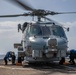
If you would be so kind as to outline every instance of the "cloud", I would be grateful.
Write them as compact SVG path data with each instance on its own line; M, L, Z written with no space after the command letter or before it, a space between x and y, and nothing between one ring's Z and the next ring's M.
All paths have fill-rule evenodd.
M3 21L5 22L0 22L0 28L6 29L5 28L7 29L8 28L13 28L17 27L17 26L20 22L21 24L25 21Z
M65 22L60 22L63 26L72 28L75 27L76 27L76 21L72 22L67 22L63 23Z
M15 50L13 45L15 44L13 43L21 43L22 37L22 33L20 33L22 32L18 33L17 26L19 23L23 24L25 22L23 21L2 21L4 22L0 22L0 54L4 54L8 51L13 50L13 52ZM18 50L15 51L16 53L17 51Z
M61 0L65 2L69 0Z

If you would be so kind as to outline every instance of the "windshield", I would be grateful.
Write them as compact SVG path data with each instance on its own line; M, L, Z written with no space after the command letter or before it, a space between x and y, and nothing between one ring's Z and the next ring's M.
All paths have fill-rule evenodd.
M43 35L51 35L50 27L46 26L41 26L42 31Z
M30 31L32 35L42 35L42 32L40 26L33 25L30 27Z
M66 37L66 36L62 27L58 26L55 26L52 28L53 34L54 35L62 37Z
M32 25L30 28L30 31L32 35L44 35L42 36L50 35L51 34L50 29L49 27L45 26L36 25Z

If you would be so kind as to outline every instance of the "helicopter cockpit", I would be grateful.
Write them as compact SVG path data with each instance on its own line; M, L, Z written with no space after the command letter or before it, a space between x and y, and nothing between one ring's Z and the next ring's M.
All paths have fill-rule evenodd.
M42 35L42 31L40 27L41 26L36 25L32 25L31 27L30 25L30 31L31 35Z
M29 25L25 31L27 31L27 33L33 36L48 36L53 35L58 37L62 37L66 38L66 37L63 27L62 27L58 25L54 25L50 23L48 24L39 24L35 23L37 24L29 24L30 26Z
M51 35L51 32L49 27L47 26L34 25L33 24L30 28L30 31L32 35L36 35L41 36Z

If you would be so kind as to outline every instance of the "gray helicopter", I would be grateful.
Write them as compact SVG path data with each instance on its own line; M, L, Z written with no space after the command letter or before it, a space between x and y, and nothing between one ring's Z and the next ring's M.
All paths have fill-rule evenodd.
M26 27L25 30L23 26L23 31L22 31L24 35L23 36L22 45L24 53L25 51L25 56L23 64L27 61L32 62L48 62L61 60L63 57L66 57L67 47L68 49L67 45L68 41L67 42L67 38L63 29L61 26L57 25L52 22L40 22L40 21L35 23L31 23L27 24L26 22L27 26L28 27L24 26Z
M64 28L61 24L57 23L54 21L46 17L47 15L51 15L66 14L71 14L76 13L76 12L57 12L45 10L39 9L35 9L31 7L22 1L20 0L9 0L10 2L20 6L24 9L28 11L30 11L30 12L22 14L8 15L1 15L0 18L11 17L25 16L29 16L33 17L35 16L37 17L37 21L29 22L25 22L23 25L19 24L18 25L18 31L20 31L21 30L23 35L23 39L21 41L21 45L19 45L17 46L18 50L18 58L24 58L23 61L23 65L27 62L33 63L34 62L47 62L58 61L63 60L64 63L63 57L65 59L68 46L68 41L65 33ZM69 28L67 28L67 31L69 31ZM41 19L43 18L44 20ZM47 20L49 21L46 21Z

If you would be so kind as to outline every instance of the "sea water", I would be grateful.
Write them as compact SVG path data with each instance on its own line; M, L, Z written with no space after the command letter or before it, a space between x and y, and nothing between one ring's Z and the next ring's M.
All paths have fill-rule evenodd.
M0 55L0 59L4 59L5 55ZM15 54L17 60L18 56L16 53L16 56Z
M6 55L0 55L0 59L4 59L4 56Z

